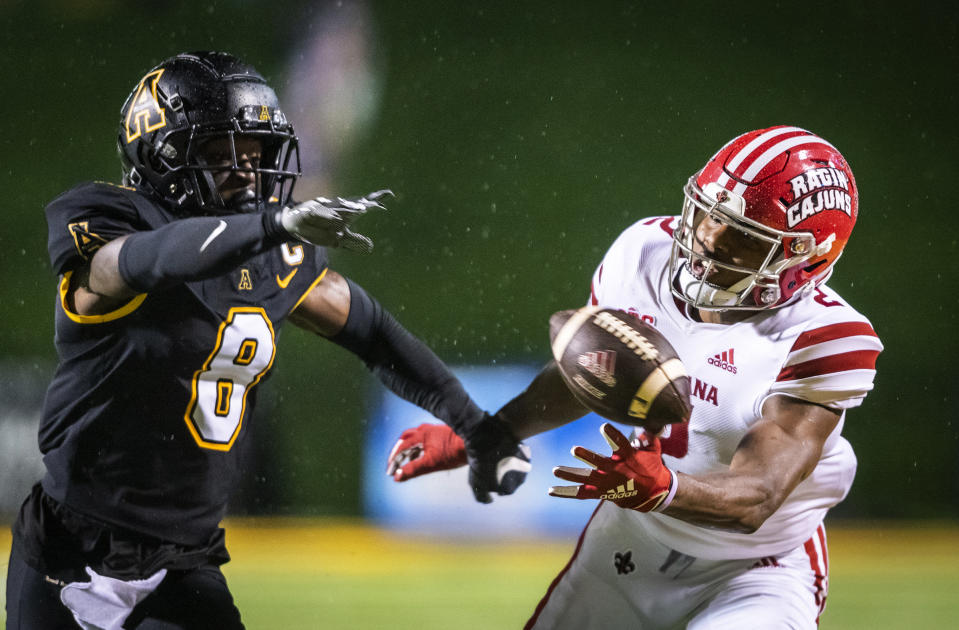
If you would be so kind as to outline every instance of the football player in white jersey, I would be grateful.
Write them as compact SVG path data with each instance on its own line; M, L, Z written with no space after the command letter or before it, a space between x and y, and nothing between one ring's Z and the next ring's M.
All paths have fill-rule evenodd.
M688 424L639 428L632 443L608 423L601 429L614 451L609 457L576 446L573 453L591 468L556 467L554 475L574 484L550 488L552 496L590 500L605 495L581 535L572 559L553 581L526 628L598 628L625 622L636 628L816 628L828 592L828 558L823 517L850 491L857 460L841 432L847 410L859 405L873 386L876 358L883 348L869 321L824 285L852 232L859 210L853 173L838 150L822 138L798 127L778 126L742 134L724 146L686 183L682 216L646 218L626 229L612 245L592 278L590 303L626 311L654 326L672 343L691 377L693 410ZM519 440L579 418L586 412L562 384L555 363L549 363L528 388L495 415ZM464 444L443 425L426 425L405 431L390 456L390 472L397 481L467 463L473 468L496 456ZM627 482L637 490L631 495L614 490Z

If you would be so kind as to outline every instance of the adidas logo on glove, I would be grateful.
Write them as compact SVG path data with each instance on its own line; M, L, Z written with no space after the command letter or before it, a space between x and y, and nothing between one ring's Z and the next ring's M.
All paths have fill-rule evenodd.
M599 499L613 500L626 498L638 495L638 492L635 488L634 482L631 478L625 486L621 485L610 491L600 495Z

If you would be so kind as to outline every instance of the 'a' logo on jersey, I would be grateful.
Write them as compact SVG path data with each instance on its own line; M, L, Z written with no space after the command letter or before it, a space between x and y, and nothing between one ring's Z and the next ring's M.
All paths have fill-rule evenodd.
M738 372L734 362L734 348L729 349L717 354L707 360L708 364L722 369L735 374Z
M238 290L252 290L253 286L249 270L242 267L240 280L238 284Z
M67 227L71 234L78 252L85 260L90 260L99 248L106 244L107 240L93 232L89 231L89 221L69 223Z

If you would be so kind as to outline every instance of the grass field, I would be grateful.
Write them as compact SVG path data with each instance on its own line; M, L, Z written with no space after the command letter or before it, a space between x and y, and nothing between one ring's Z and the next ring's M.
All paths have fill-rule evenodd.
M229 522L227 540L234 560L224 568L248 628L297 629L479 630L520 628L550 582L569 557L573 540L515 541L497 543L463 544L400 536L351 521L288 521L259 520ZM829 530L831 559L830 596L820 627L825 630L934 629L959 627L959 526L928 524L878 528L833 525ZM9 532L0 533L4 573L9 546Z

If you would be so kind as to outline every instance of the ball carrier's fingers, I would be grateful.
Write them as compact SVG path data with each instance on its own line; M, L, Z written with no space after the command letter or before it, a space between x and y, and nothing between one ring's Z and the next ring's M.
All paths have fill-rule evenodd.
M599 464L603 457L585 448L577 446L571 449L571 453L578 459L590 465L592 468L582 468L563 466L554 466L553 473L557 478L580 484L575 486L553 486L549 488L548 495L566 498L589 499L598 497L600 493L597 485L603 473L597 469Z
M579 468L564 466L554 467L553 473L557 478L580 484L576 486L553 486L548 489L548 495L565 498L589 499L598 497L600 493L596 484L600 479L601 472L597 470L603 467L609 462L607 458L581 446L574 446L570 451L572 455L590 466L591 468Z
M549 495L564 498L612 500L621 507L646 511L657 508L668 497L675 484L675 475L664 466L660 457L658 439L640 440L633 444L617 429L610 423L604 423L599 430L613 451L610 456L601 455L578 445L571 449L572 455L592 468L579 468L564 466L554 467L553 472L557 478L580 484L573 486L554 486L549 489Z
M614 453L621 450L627 451L632 449L630 442L615 426L607 422L601 426L600 431Z
M592 480L593 476L596 472L594 469L586 468L580 468L564 466L557 466L553 468L553 473L557 478L576 483L586 483Z
M599 493L593 477L599 473L593 469L558 466L553 468L553 473L557 478L579 484L574 486L553 486L548 489L548 495L564 498L576 498L581 499L596 498Z

